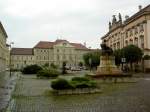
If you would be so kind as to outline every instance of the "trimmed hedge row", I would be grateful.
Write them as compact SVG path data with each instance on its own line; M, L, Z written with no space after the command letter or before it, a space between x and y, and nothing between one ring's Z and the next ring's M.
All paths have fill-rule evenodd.
M60 76L60 71L59 73L56 69L52 68L46 68L42 70L41 70L37 73L37 77L40 78L56 78L59 74Z
M24 69L23 67L22 73L25 74L35 74L39 71L43 69L39 66L37 65L30 65L26 66Z
M51 86L53 89L58 90L72 89L81 88L96 88L97 86L96 82L93 80L89 79L85 77L75 77L70 81L69 81L65 79L60 78L54 81L52 81Z

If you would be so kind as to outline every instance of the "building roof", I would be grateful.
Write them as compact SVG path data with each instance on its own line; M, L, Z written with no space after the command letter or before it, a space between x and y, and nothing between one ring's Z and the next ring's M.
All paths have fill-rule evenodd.
M54 44L54 42L42 41L38 42L34 47L35 48L43 48L41 49L45 48L44 49L48 48L52 48Z
M2 30L2 31L6 38L8 37L6 32L0 20L0 27Z
M89 49L87 47L79 43L69 43L77 49L84 49L82 50L87 49Z
M36 48L47 49L45 48L49 49L47 48L53 48L53 46L59 43L63 42L67 42L73 46L77 49L83 50L87 50L88 48L80 43L70 43L69 41L65 40L57 39L57 40L53 42L45 41L41 41L33 47Z
M149 5L140 10L136 13L127 19L121 24L123 25L121 25L118 27L117 27L114 29L110 31L102 37L100 38L103 39L109 35L110 33L119 28L123 27L128 24L135 20L144 15L150 14L150 3Z
M149 5L140 10L136 13L130 17L126 20L125 19L125 24L127 24L142 16L148 14L150 14L150 3Z
M11 53L13 55L33 55L33 49L31 48L12 48Z

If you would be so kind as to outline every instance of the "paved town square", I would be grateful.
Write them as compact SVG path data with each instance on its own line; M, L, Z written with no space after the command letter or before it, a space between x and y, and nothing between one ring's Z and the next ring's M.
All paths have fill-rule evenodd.
M150 78L148 75L144 77L140 78L138 78L137 82L123 83L113 84L115 83L109 84L105 84L105 85L101 83L104 93L95 94L73 95L66 95L56 96L49 92L50 88L50 80L44 79L38 79L34 76L24 76L20 75L17 81L16 87L14 91L8 108L7 111L14 112L150 112L150 107L149 109L150 103L149 98L150 96L149 92L150 88L149 83L150 85ZM6 101L4 101L0 103L2 104Z

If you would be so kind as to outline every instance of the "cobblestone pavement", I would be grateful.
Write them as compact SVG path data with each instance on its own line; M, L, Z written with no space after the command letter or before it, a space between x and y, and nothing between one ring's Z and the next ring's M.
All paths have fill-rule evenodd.
M48 80L44 80L34 78L36 77L25 76L27 77L22 77L17 83L13 98L10 105L9 110L11 112L150 112L150 79L149 77L143 78L138 82L133 84L133 83L129 84L129 86L121 90L114 91L108 94L92 94L76 95L52 96L54 95L47 96L45 95L45 91L49 90L50 86L50 81Z
M16 77L15 73L13 73L12 77L10 77L8 72L1 72L0 75L0 112L3 112L6 108L10 100L11 96L11 92L13 91L15 83Z

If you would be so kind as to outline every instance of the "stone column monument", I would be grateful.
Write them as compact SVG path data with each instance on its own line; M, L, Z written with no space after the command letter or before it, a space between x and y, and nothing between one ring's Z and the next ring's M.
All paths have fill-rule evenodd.
M97 77L101 75L122 75L122 71L118 68L117 67L115 64L115 56L113 54L113 50L109 47L106 45L106 41L104 40L105 41L101 44L102 52L101 50L102 53L100 59L100 64L97 68L96 74L95 77Z

